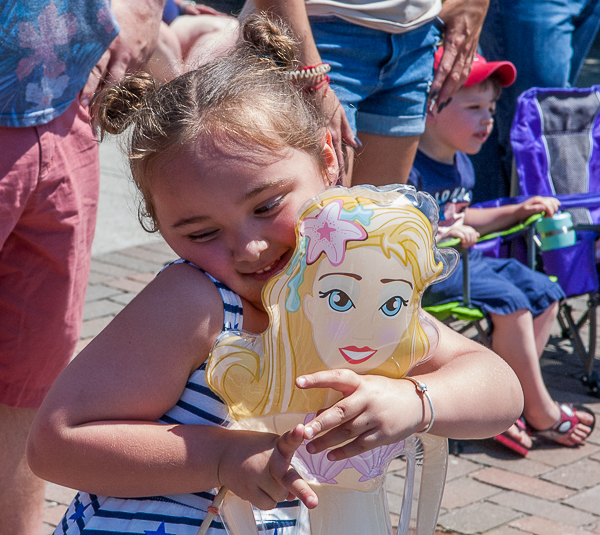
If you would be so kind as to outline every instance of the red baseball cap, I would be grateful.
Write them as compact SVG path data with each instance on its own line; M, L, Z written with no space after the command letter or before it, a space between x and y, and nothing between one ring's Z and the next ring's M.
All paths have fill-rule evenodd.
M472 68L468 78L462 87L467 87L477 85L489 77L492 73L498 73L500 83L502 87L507 87L514 83L517 74L515 66L510 61L505 61L487 62L484 57L476 53L473 59ZM439 47L435 55L435 68L436 70L443 55L443 47Z

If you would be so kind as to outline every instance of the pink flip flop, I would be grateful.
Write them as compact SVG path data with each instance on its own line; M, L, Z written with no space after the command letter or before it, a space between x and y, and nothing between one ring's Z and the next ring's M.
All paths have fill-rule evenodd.
M493 439L518 454L525 457L531 449L516 440L506 431L502 433L493 437ZM526 432L527 428L527 425L523 417L521 417L515 422L520 431Z
M586 436L586 440L594 429L596 421L594 413L587 408L581 405L573 404L559 403L560 415L559 419L551 428L544 430L537 430L528 424L529 428L537 435L553 441L570 433L580 422L576 414L577 411L589 413L593 418L593 421L589 427L591 428L590 433ZM562 445L568 447L575 447L576 445L571 446L560 443Z

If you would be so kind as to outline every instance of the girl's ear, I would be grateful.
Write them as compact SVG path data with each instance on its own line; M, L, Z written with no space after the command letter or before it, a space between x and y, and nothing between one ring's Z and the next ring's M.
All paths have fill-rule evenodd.
M335 150L333 146L332 137L330 131L326 130L323 136L323 158L326 165L326 172L324 177L325 187L334 186L337 182L339 174L339 164Z

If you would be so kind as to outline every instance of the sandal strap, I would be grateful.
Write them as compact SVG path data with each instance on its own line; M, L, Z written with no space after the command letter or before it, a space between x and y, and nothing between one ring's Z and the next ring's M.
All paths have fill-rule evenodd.
M558 404L560 415L559 419L550 430L561 435L568 434L578 425L580 421L576 414L574 406L571 404Z

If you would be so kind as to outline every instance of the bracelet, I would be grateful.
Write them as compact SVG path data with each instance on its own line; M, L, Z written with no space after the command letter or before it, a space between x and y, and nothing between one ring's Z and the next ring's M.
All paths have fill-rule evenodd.
M322 63L317 65L304 67L294 71L289 71L285 73L285 76L292 79L292 81L298 81L314 83L314 79L321 79L331 71L331 67L329 63Z
M434 422L434 410L432 401L428 392L427 385L416 379L412 377L406 376L402 379L406 379L414 383L416 388L421 394L428 401L431 412L431 419L429 424L425 430L420 433L428 433L432 427Z

